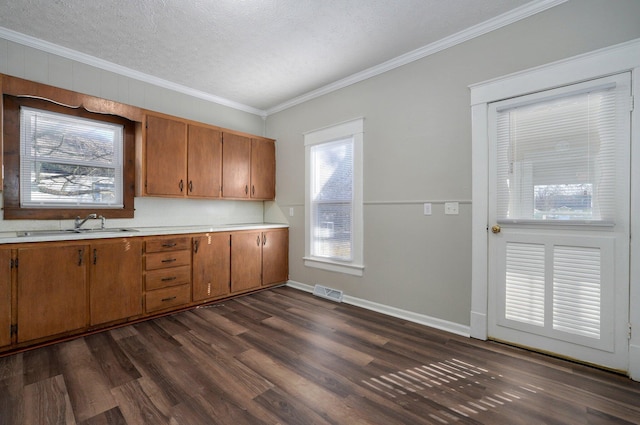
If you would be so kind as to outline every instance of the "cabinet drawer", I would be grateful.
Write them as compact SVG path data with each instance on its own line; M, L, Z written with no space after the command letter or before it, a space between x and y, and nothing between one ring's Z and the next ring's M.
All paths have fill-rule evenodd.
M162 252L158 253L146 254L145 259L145 270L150 270L183 266L191 264L191 250L187 251Z
M153 270L146 273L145 278L145 289L148 291L156 289L190 283L191 279L191 268L188 266L183 266L179 267Z
M175 237L156 239L150 239L145 242L145 250L147 253L154 252L179 251L177 250L190 250L190 242L191 238L187 236L179 236Z
M145 309L147 313L171 308L189 303L191 299L191 286L188 284L178 286L165 288L152 291L146 293L145 298Z

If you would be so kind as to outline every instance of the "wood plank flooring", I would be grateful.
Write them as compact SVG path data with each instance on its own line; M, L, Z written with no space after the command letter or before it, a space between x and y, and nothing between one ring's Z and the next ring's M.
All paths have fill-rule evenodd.
M0 358L0 425L37 425L60 424L97 425L150 425L373 424L640 424L640 384L615 374L499 344L468 339L343 304L334 303L291 288L280 287L228 301L22 353Z

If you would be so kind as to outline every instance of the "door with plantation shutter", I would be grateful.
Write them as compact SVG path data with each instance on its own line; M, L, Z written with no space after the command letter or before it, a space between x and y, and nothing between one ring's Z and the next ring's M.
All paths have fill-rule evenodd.
M629 273L630 125L630 74L622 74L489 104L489 172L489 282L488 331L491 338L618 370L628 370Z

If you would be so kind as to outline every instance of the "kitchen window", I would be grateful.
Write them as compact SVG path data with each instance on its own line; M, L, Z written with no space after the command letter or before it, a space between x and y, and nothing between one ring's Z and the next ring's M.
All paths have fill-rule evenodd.
M363 118L310 132L305 134L306 180L306 234L305 265L359 276L363 273L362 196L362 166Z
M134 134L133 123L123 118L111 115L92 113L80 107L73 108L39 99L14 97L5 95L3 99L5 112L5 218L32 218L69 219L81 215L98 212L108 217L133 217L133 152Z

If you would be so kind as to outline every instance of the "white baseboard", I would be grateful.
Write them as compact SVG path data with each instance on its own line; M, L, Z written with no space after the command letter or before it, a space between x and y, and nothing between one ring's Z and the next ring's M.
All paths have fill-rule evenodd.
M635 381L640 381L640 346L632 343L629 347L629 360L630 358L628 376Z
M344 303L374 311L394 317L406 320L423 325L466 337L470 337L470 327L421 314L377 303L354 297L345 294L342 299ZM313 286L298 282L289 280L287 286L306 292L313 293Z
M485 313L482 313L471 311L470 317L471 327L470 326L471 333L471 337L483 340L487 340L488 336L487 321L487 317Z

